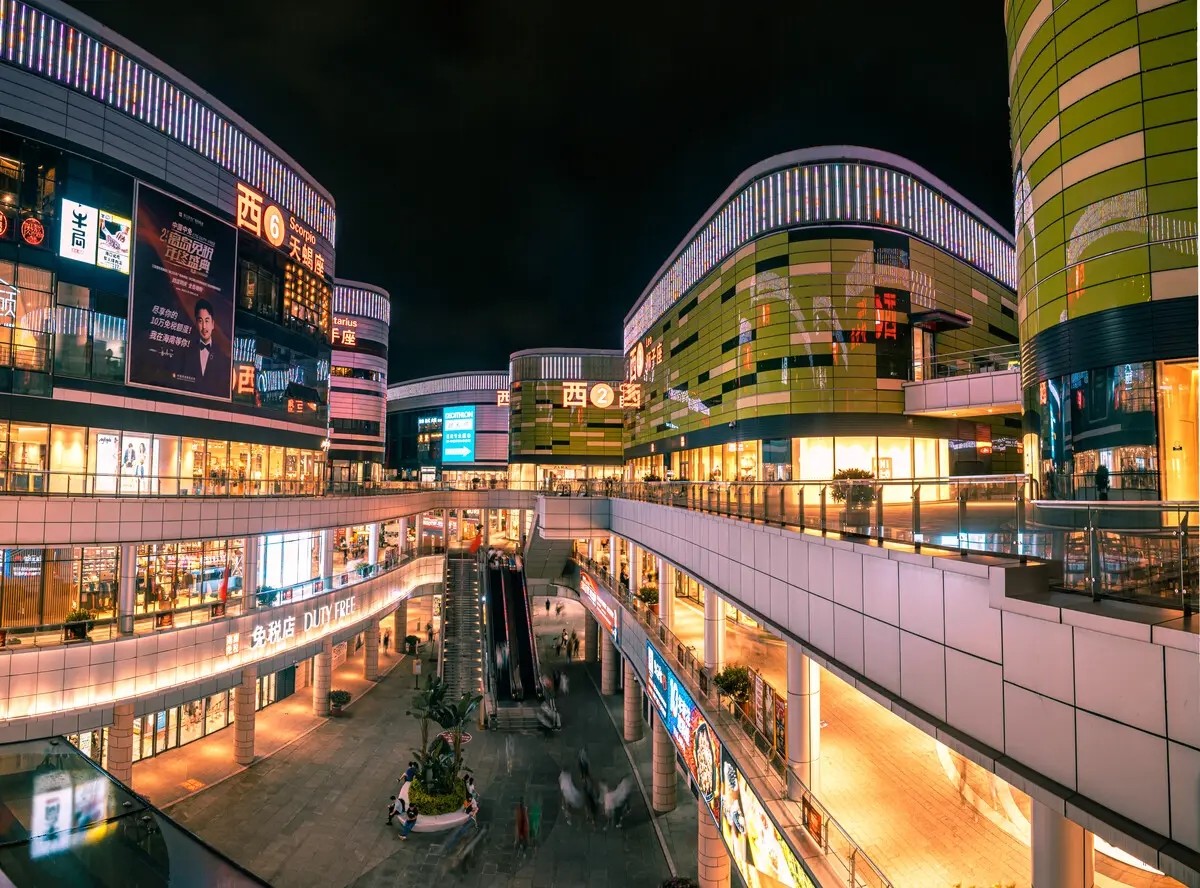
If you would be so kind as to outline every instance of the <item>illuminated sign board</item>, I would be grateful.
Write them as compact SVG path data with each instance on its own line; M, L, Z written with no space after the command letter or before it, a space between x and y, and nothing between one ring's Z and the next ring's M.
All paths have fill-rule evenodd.
M240 182L237 185L237 227L279 249L286 251L290 259L320 277L332 272L332 252L327 250L315 231L292 214L265 198L263 194Z
M132 220L100 209L98 216L99 222L96 261L98 267L116 271L126 274L130 274L130 253Z
M475 440L476 418L474 405L455 407L444 407L442 419L443 438L442 443L442 463L470 463L475 461Z
M642 392L640 383L632 382L624 382L614 385L604 382L591 383L587 382L566 381L562 383L563 395L562 407L567 408L582 408L590 406L600 409L615 407L619 409L639 409L642 403Z
M330 344L344 348L355 348L357 344L357 331L358 323L357 319L334 316Z
M353 616L356 612L355 597L352 595L325 605L304 611L300 616L302 631L307 632L335 622L339 622ZM290 615L281 619L257 623L253 627L251 633L251 650L292 640L295 636L297 629L297 619L295 615Z
M580 594L588 602L593 613L609 632L616 641L617 636L616 617L616 609L606 592L602 593L590 576L586 572L581 572L580 579Z
M628 380L633 381L642 381L652 376L655 368L663 361L664 353L663 343L661 339L656 343L651 336L647 336L644 340L639 342L630 353L628 359Z
M63 198L60 220L60 233L59 256L88 264L95 264L97 241L98 209Z
M506 389L504 390L497 390L496 393L497 397L496 402L496 406L503 406L505 407L510 406L510 391Z

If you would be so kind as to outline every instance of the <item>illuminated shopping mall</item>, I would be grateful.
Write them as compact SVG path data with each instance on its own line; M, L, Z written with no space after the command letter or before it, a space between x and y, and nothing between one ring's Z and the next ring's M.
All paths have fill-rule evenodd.
M567 768L577 752L555 738L587 693L609 703L586 737L638 773L626 842L645 836L670 872L705 886L1200 886L1200 631L1194 3L1111 3L1103 32L1063 26L1051 4L1007 2L1015 234L929 171L886 151L844 145L796 149L748 167L710 205L628 305L622 333L587 350L549 346L516 350L505 367L389 381L389 329L405 298L338 266L335 198L270 139L183 75L62 2L0 0L0 736L7 828L0 868L17 885L197 866L212 883L275 882L186 817L187 805L351 728L388 688L406 688L381 734L407 737L409 699L433 674L453 694L481 696L470 751L535 747ZM569 631L581 641L571 697L547 687ZM482 767L483 826L507 837L512 798L495 796ZM458 808L419 820L418 832L475 829ZM568 835L549 776L544 843ZM126 828L137 816L165 838L153 853ZM359 817L348 796L333 795L328 817ZM383 830L383 798L360 821ZM423 736L387 752L400 765Z

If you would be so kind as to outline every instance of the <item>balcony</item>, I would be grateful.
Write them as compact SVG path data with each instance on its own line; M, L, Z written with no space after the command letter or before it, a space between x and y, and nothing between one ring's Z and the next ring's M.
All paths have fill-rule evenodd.
M904 383L905 414L963 418L1021 412L1021 389L1019 352L1015 345L1010 347L985 349L941 355L914 365L914 371L919 380Z

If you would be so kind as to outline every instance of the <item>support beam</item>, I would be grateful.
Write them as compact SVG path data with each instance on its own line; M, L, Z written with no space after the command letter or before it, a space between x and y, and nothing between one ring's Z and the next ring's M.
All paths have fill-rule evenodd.
M802 784L815 794L820 794L820 728L821 716L820 693L820 667L804 654L799 644L793 641L787 641L787 722L786 739L789 768L788 791L790 799L799 800L803 794Z
M234 690L234 759L238 765L250 765L255 759L255 721L256 717L255 702L258 673L256 663L243 667L241 682Z
M364 678L369 681L377 681L379 677L379 654L381 629L379 620L370 620L364 630Z
M374 567L378 565L379 559L379 547L381 527L380 523L376 522L368 524L368 555L367 562L370 567Z
M698 819L698 844L697 848L698 884L701 888L729 888L731 875L730 860L718 828L707 805L702 802L697 805Z
M665 813L675 809L677 783L675 771L675 749L671 739L657 711L653 709L652 744L652 806L655 813Z
M332 588L331 578L333 574L333 561L336 532L335 528L328 528L320 531L319 571L321 576L330 584L328 588Z
M260 561L260 537L256 535L244 538L243 547L242 591L244 606L247 610L256 608L258 604L257 594L260 587L259 567Z
M669 629L672 627L674 597L673 568L671 568L672 576L668 582L668 563L662 558L658 556L656 566L658 578L658 588L659 594L658 613L660 622Z
M1033 888L1094 888L1094 835L1059 812L1033 798L1032 803L1031 845Z
M118 626L119 634L125 636L134 635L134 623L137 600L136 575L137 571L136 544L122 544L120 548L120 561L118 579Z
M724 615L724 603L714 591L706 588L704 592L704 611L705 621L704 644L704 666L711 672L719 671L724 661L724 638L725 634Z
M600 637L601 669L601 683L600 690L602 695L607 696L614 695L617 691L617 679L620 655L616 649L611 635L606 631L598 633Z
M642 705L642 691L631 662L627 658L624 662L623 732L624 741L631 742L641 740L643 736Z
M590 614L585 611L584 618L583 662L596 662L598 655L598 625L596 621Z
M114 704L114 721L109 730L108 741L107 769L113 777L128 785L132 784L132 742L134 715L133 702Z
M327 637L323 642L321 652L314 657L313 688L313 715L320 717L329 716L330 712L329 694L331 687L332 639Z

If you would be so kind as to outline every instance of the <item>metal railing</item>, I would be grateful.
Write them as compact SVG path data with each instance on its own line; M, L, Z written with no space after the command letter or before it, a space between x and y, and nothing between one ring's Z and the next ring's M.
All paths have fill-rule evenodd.
M1045 561L1062 566L1062 589L1163 607L1181 608L1188 617L1200 607L1200 578L1197 571L1200 525L1197 502L1027 500L1033 480L1021 474L897 480L852 479L785 482L641 482L620 485L608 495L766 523L934 549Z
M770 801L789 801L819 813L822 825L815 835L805 824L782 824L803 829L819 846L827 861L836 867L848 888L891 888L892 884L879 868L809 789L775 744L764 735L731 699L720 693L704 665L694 654L694 646L686 644L665 625L654 611L623 584L614 583L606 565L577 555L576 560L587 567L658 643L657 647L677 670L676 675L685 685L710 722L739 732L766 761L773 776L776 797ZM800 788L799 798L792 798L787 790L789 780ZM798 858L804 858L798 849L794 849Z
M929 381L934 379L1013 369L1020 369L1020 351L1018 345L1014 344L1010 346L993 347L935 355L914 363L914 379L921 381Z
M269 479L261 480L231 479L227 475L205 478L194 476L137 476L82 472L11 468L0 472L0 495L190 498L196 497L239 498L270 496L316 496L324 493L324 483L319 479Z

